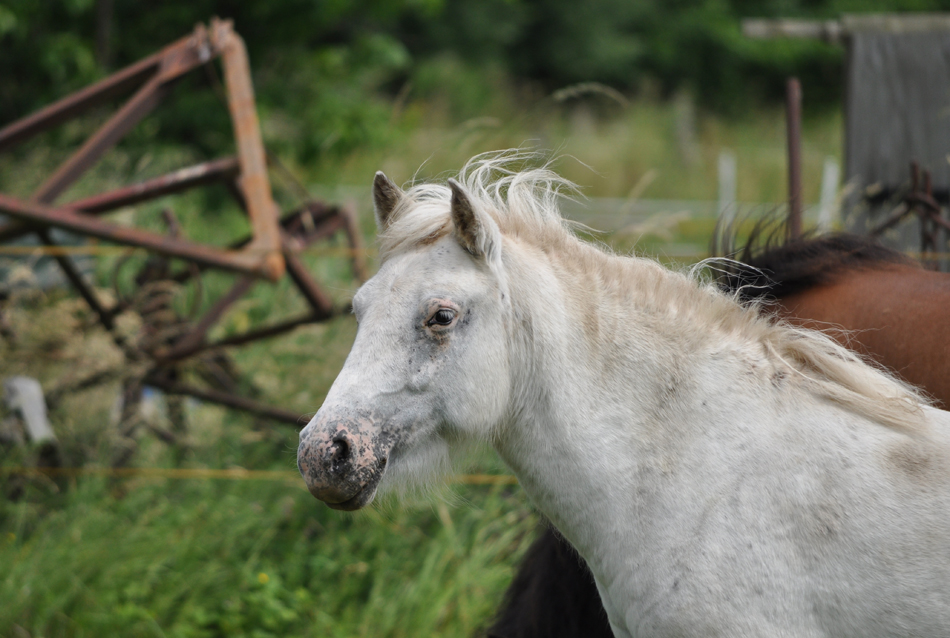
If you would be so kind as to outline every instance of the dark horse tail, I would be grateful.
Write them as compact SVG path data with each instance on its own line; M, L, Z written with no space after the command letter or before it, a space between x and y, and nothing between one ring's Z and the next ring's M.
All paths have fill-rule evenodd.
M858 269L873 268L883 263L915 264L912 260L867 238L847 234L809 235L789 240L784 223L768 217L756 223L740 249L734 249L738 225L717 233L711 249L712 256L726 257L716 264L716 281L725 292L736 295L741 302L768 304L795 293L832 282L838 274ZM493 622L485 635L489 638L614 638L591 573L581 557L555 530L547 525L526 554Z
M548 524L526 553L511 584L505 594L501 607L486 634L487 638L614 638L592 574L586 564L569 543Z

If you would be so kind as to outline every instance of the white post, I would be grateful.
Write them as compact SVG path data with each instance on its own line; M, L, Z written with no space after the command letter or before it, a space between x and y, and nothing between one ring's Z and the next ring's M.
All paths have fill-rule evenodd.
M720 225L724 229L732 222L736 212L737 177L736 158L734 153L728 149L721 149L718 159L718 206L717 211L720 218Z
M829 155L824 162L817 225L821 231L829 231L834 228L839 212L839 202L837 196L840 171L837 161Z
M5 400L9 409L19 412L25 425L28 436L34 443L39 444L49 442L56 444L56 437L49 423L47 416L47 409L42 389L38 381L30 377L16 376L4 379Z

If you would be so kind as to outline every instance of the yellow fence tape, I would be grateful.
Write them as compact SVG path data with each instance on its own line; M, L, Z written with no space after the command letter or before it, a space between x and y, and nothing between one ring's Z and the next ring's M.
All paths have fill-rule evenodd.
M8 467L0 469L0 476L15 476L76 477L99 476L113 478L195 479L202 480L216 479L235 480L266 480L301 481L300 473L293 470L250 470L242 468L215 469L203 468L115 468L99 467L53 468ZM508 475L480 474L455 475L447 480L452 483L468 485L513 485L518 483L516 477Z

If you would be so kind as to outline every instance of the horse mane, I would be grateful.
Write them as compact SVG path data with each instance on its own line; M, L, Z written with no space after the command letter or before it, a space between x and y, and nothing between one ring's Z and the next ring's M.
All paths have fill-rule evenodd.
M539 153L519 149L484 153L471 158L460 171L457 181L464 186L473 201L493 218L503 235L529 237L533 243L549 243L568 234L572 223L561 217L558 207L559 199L578 194L576 186L550 169L551 161L543 162ZM452 191L443 184L424 183L410 186L391 214L389 227L379 237L380 260L384 260L394 253L435 242L454 230L447 210ZM530 167L541 161L541 167Z
M757 304L742 304L743 283L723 287L721 283L702 280L696 268L688 274L667 270L652 260L613 255L574 236L570 223L561 217L558 207L560 197L578 192L574 185L551 170L549 162L536 169L529 166L540 157L536 153L518 150L493 152L475 156L462 168L458 180L467 190L473 203L494 218L503 236L516 237L543 250L554 249L559 259L569 260L580 270L595 270L599 279L637 291L653 312L671 312L671 321L681 322L686 317L697 324L679 323L693 340L730 338L737 335L760 344L780 377L797 380L812 391L874 421L902 429L915 429L920 421L920 407L931 403L917 389L867 361L821 332L796 327L760 312ZM391 214L391 222L379 239L381 262L400 251L432 243L453 232L449 209L452 193L446 185L422 184L410 187ZM857 262L874 251L855 252L849 261Z
M755 223L744 245L740 248L734 247L739 224L734 224L723 233L715 233L710 253L717 257L730 257L739 261L723 262L717 272L717 281L725 291L736 294L744 302L773 298L781 298L819 286L833 283L848 272L879 269L893 264L920 268L919 264L899 251L883 246L872 238L846 233L819 234L814 230L790 239L785 219L772 215L763 218Z

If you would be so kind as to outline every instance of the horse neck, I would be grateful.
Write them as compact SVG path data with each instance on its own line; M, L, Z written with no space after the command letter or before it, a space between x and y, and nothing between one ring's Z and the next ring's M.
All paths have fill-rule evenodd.
M702 288L690 279L646 259L613 256L568 237L564 247L544 251L525 244L508 245L504 252L512 302L512 370L519 370L515 399L534 399L525 406L513 405L515 414L553 402L563 404L569 399L588 413L606 399L621 394L649 410L658 400L655 391L684 381L704 350L762 350L746 311L722 295ZM629 410L624 409L625 424L630 422Z
M664 445L660 441L682 439L680 430L694 427L690 414L702 392L723 392L706 381L726 378L715 373L714 356L704 360L700 353L715 339L721 347L730 340L711 336L709 326L699 325L692 315L709 294L687 279L648 260L612 257L583 244L545 251L514 245L507 247L507 268L512 301L512 367L515 386L510 420L497 439L498 450L515 471L531 497L583 554L608 541L612 527L604 517L619 500L630 500L639 466ZM598 519L597 530L584 522ZM617 530L630 525L618 519ZM704 418L715 419L716 415L706 411ZM735 340L737 348L745 347L740 338Z

